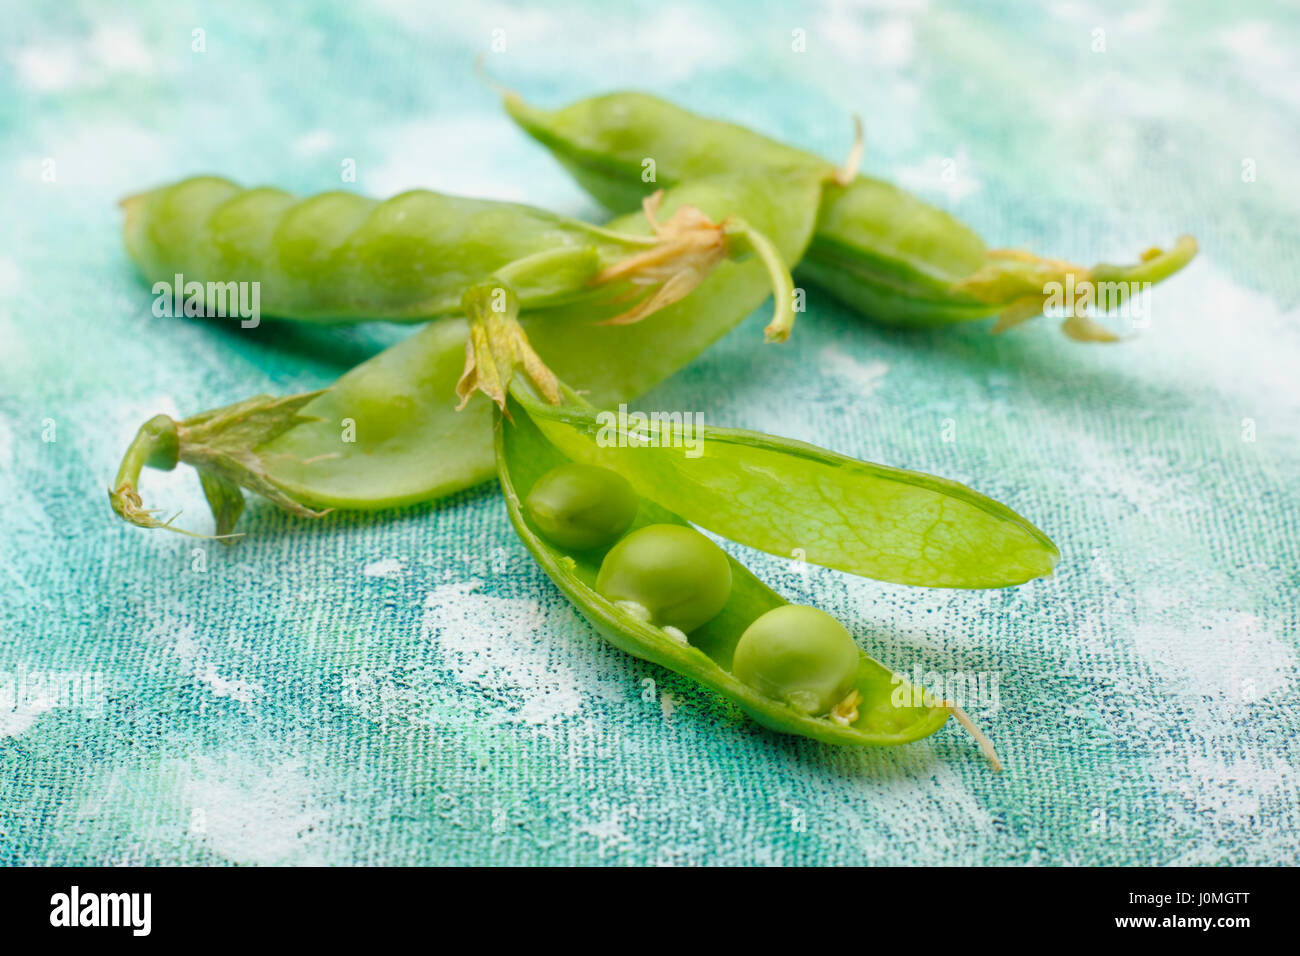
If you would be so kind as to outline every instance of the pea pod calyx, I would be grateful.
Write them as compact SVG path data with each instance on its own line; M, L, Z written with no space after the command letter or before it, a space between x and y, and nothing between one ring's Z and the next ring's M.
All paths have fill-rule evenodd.
M794 322L793 278L775 243L737 216L729 216L718 225L693 205L680 205L668 219L660 223L657 214L664 195L662 189L643 200L643 214L658 241L647 249L608 267L592 278L591 284L632 283L640 297L630 308L597 324L613 326L636 324L689 296L725 258L741 258L752 253L761 263L771 282L774 305L773 317L764 330L767 343L787 340ZM531 345L518 320L521 306L519 297L506 280L515 277L502 268L495 279L467 289L462 298L462 310L470 322L465 367L456 389L462 409L476 391L481 391L501 409L506 408L506 393L515 370L520 368L552 405L560 403L558 380Z
M1119 341L1120 337L1087 315L1084 307L1099 303L1114 308L1128 300L1136 287L1162 280L1178 271L1194 257L1198 245L1193 237L1184 234L1168 251L1155 247L1143 253L1138 263L1125 266L1102 264L1088 268L1057 260L1043 258L1022 250L990 250L983 268L952 286L954 293L967 293L981 302L1001 309L992 331L999 333L1038 316L1059 297L1067 286L1085 294L1060 303L1065 316L1061 331L1074 341L1107 343Z
M558 379L533 349L518 321L519 301L514 292L503 286L482 285L466 290L463 305L471 327L466 346L465 368L455 388L460 401L456 411L462 410L476 391L480 391L501 408L505 408L506 392L516 369L522 369L545 398L552 403L560 402Z
M321 517L329 511L310 508L291 497L269 473L258 447L311 418L301 415L301 409L323 393L313 392L279 398L258 396L178 422L160 414L144 424L128 449L109 494L112 509L125 520L140 527L170 530L196 537L207 537L174 526L175 516L162 522L156 509L145 508L138 491L139 477L145 465L167 471L184 462L198 470L204 491L218 524L214 537L228 539L244 505L239 488L251 490L292 513L305 517Z

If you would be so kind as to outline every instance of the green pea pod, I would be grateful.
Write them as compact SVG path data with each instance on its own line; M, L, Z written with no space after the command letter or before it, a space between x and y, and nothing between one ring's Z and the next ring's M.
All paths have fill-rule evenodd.
M685 425L679 420L635 420L570 404L547 405L519 391L515 394L544 436L570 460L611 469L626 478L640 495L725 538L784 558L798 553L811 563L888 582L930 587L983 588L1012 586L1051 573L1060 553L1044 533L1009 508L961 484L935 476L863 462L798 441L739 429Z
M339 190L303 199L273 188L244 189L225 179L203 176L188 179L125 199L124 239L129 254L158 293L191 314L235 314L235 306L270 316L325 322L377 319L417 321L458 313L465 290L490 278L505 280L526 310L578 301L609 308L604 317L615 322L635 321L684 296L723 256L767 252L761 239L737 215L718 225L692 207L680 205L663 224L640 218L629 233L601 227L522 205L450 196L417 189L382 202Z
M599 271L598 257L618 254L594 232L564 218L523 206L447 196L425 191L408 192L383 202L339 190L302 199L275 188L246 189L218 177L201 175L124 199L124 238L127 251L148 281L169 284L180 274L183 282L196 282L196 304L217 306L206 283L244 282L259 284L258 307L268 315L328 322L364 317L416 322L456 312L466 281L478 281L506 264L544 250L567 250L586 254L586 267L575 288L579 290ZM526 297L536 305L574 294L570 275L552 282L544 272L531 275Z
M1039 315L1049 305L1067 314L1062 331L1077 341L1114 341L1118 337L1086 316L1086 305L1118 306L1145 283L1155 283L1178 272L1196 253L1195 239L1183 235L1170 250L1150 249L1134 265L1083 267L1014 250L990 250L974 231L947 213L886 182L847 172L826 186L815 237L797 273L875 321L905 326L932 326L998 316L997 332ZM550 150L588 192L612 210L631 208L650 188L732 169L807 169L824 167L826 161L736 125L696 115L663 100L642 93L615 93L586 99L554 111L535 109L513 94L504 96L505 108L521 127ZM1067 296L1064 291L1086 289L1088 298Z
M175 527L143 505L137 488L144 466L167 468L183 462L269 499L292 512L309 517L327 508L380 509L434 500L490 479L494 473L490 403L476 400L457 412L456 389L463 376L469 325L463 317L434 322L344 375L324 393L286 398L264 396L178 422L161 415L143 427L129 450L109 495L115 511L127 520L145 527ZM634 324L596 324L585 302L522 313L520 323L538 354L559 377L581 389L598 405L615 404L642 393L684 366L761 304L771 287L771 264L759 255L719 262L690 294ZM753 231L768 237L774 255L785 264L799 260L811 236L821 189L821 172L783 176L736 176L684 184L665 195L662 212L670 216L683 207L695 208L718 222L742 214ZM642 212L617 219L609 227L622 233L648 235L655 229ZM235 514L226 495L213 504L228 518L217 526L219 535L231 532Z
M731 593L721 612L691 634L688 643L605 599L595 589L603 551L566 553L555 548L528 523L521 506L536 481L550 469L568 460L532 418L539 405L512 402L510 421L497 413L495 430L497 469L509 516L523 544L555 584L610 643L636 657L661 665L721 694L766 728L835 745L874 746L903 744L929 736L941 728L951 713L973 732L997 767L991 746L958 708L918 692L912 685L860 650L854 689L860 697L852 721L810 716L749 686L732 674L732 658L742 633L759 615L788 603L730 556ZM685 524L683 517L650 500L643 500L633 529L655 524Z

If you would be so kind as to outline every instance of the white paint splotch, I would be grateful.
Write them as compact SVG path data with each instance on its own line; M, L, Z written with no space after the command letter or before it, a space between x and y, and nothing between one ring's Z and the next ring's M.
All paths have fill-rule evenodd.
M196 633L192 625L169 616L164 617L152 630L153 639L163 641L179 663L180 669L218 698L229 698L249 707L264 690L259 683L236 676L226 676L219 671L214 655Z
M50 697L46 696L33 699L26 699L8 708L0 707L0 739L16 737L20 736L30 729L40 715L54 709L54 700Z
M367 563L362 570L363 576L373 578L383 578L388 579L399 578L404 574L405 566L401 560L393 558L386 558Z
M422 639L432 644L437 659L451 670L457 680L497 704L496 718L533 726L549 726L581 713L585 704L579 688L584 684L566 659L564 644L552 638L579 624L575 613L563 607L558 612L528 599L505 598L483 593L480 579L441 584L426 596L421 626Z
M318 800L312 781L300 761L290 757L283 762L264 763L235 756L203 757L194 760L180 787L180 801L190 839L223 858L235 863L263 865L321 865L332 861L325 848L329 838L325 828L327 813Z
M869 397L877 391L889 371L889 366L885 362L877 360L863 361L833 345L822 348L819 355L819 367L827 374L833 376L841 382L858 397Z

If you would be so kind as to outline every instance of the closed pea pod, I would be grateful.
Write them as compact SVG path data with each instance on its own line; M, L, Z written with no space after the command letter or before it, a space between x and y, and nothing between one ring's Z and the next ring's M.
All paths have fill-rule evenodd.
M230 533L239 514L239 488L250 490L297 514L308 517L330 508L373 510L435 500L494 476L490 404L471 401L458 413L456 393L479 385L466 378L466 345L474 328L510 330L513 317L492 312L493 290L503 288L505 302L518 310L518 299L502 283L470 288L469 305L479 311L468 319L453 316L431 324L347 373L326 391L282 398L261 396L178 421L160 417L141 430L125 457L110 494L115 512L144 527L172 526L144 507L137 487L144 466L168 469L183 461L199 470L211 505L222 514L217 533ZM520 311L518 322L550 371L585 391L599 404L613 404L637 396L682 367L760 305L770 290L772 264L755 257L719 261L689 294L658 309L651 320L626 324L595 324L587 302ZM750 227L768 237L780 262L796 262L810 239L821 188L819 173L781 178L740 176L688 184L667 192L658 213L668 219L687 206L719 222L742 212ZM651 237L656 229L643 212L618 218L608 227L621 233ZM498 390L509 380L509 365L496 369ZM343 439L345 421L352 423L350 441Z
M672 215L659 222L656 198L640 221L602 227L519 204L450 196L424 190L409 191L384 201L339 191L302 198L273 188L246 189L219 177L200 175L124 199L124 242L131 257L156 291L182 280L191 312L227 313L229 284L256 284L260 310L270 316L322 322L380 319L418 321L459 313L465 291L494 277L508 284L524 310L584 300L611 322L636 321L685 296L722 258L757 252L777 275L779 254L734 211L719 223L692 204L678 202ZM790 320L782 294L775 323L787 334Z
M580 265L577 275L548 268L532 270L515 280L514 289L529 308L591 294L590 281L606 266L639 251L643 237L624 236L541 210L515 204L449 196L419 189L382 201L340 191L302 198L271 187L247 189L220 178L201 175L124 199L124 239L129 254L149 281L171 282L176 274L200 284L245 281L259 284L261 308L267 315L323 322L365 318L416 322L459 312L464 290L506 266L539 253L570 252Z
M548 213L517 205L458 198L422 191L406 193L384 202L341 191L301 198L274 188L247 189L219 177L200 175L124 199L124 241L129 254L149 282L171 282L175 275L200 283L234 281L259 283L261 308L269 315L332 322L360 317L415 321L457 312L465 285L491 274L497 268L543 249L594 249L593 236ZM530 290L539 300L571 289ZM594 256L588 264L589 276L597 271Z
M1064 288L1088 288L1094 305L1117 307L1144 284L1157 282L1178 272L1196 253L1195 239L1183 235L1170 250L1149 249L1134 264L1085 267L1016 250L989 249L974 231L947 213L884 181L847 173L826 186L815 236L798 273L875 321L912 327L941 325L998 315L997 332L1038 316L1049 305L1065 311L1064 333L1078 341L1114 341L1117 337L1061 295ZM642 176L645 160L653 160L658 185L732 169L787 170L812 166L825 161L734 124L695 115L661 99L642 93L614 93L585 99L553 112L532 107L513 94L505 95L505 108L521 127L549 149L586 190L611 209L630 208L648 188Z

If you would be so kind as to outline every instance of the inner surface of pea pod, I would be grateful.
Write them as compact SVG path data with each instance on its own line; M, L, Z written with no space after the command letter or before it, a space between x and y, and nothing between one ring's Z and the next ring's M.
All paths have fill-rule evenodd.
M570 403L558 406L541 403L521 389L515 394L546 438L572 460L607 468L623 475L643 498L658 502L689 521L739 543L786 558L798 554L811 563L880 580L917 586L963 588L1006 587L1051 574L1060 554L1049 537L1007 506L951 480L856 460L803 442L742 430L700 425L687 434L682 420L631 422Z
M731 671L734 650L746 628L761 615L787 602L731 557L731 595L720 613L691 633L688 642L629 613L602 597L594 588L604 552L565 552L552 545L526 519L521 504L535 483L552 468L568 460L536 426L524 406L511 401L511 421L496 415L495 440L498 474L510 519L523 543L549 577L608 641L633 656L654 662L714 690L767 728L832 744L865 746L903 744L931 735L944 725L950 713L944 706L895 706L895 700L915 700L912 686L861 650L854 688L860 695L855 719L842 725L826 717L813 717L768 696L738 679ZM633 530L655 524L685 524L684 519L650 500L643 500Z

